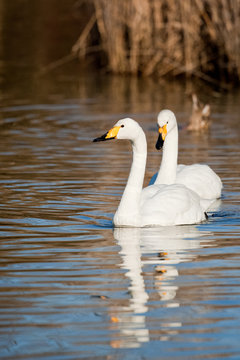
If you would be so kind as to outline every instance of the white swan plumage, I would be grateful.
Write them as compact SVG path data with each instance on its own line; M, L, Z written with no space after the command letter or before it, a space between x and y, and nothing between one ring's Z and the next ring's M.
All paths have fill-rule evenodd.
M126 118L120 120L106 133L100 137L93 140L94 142L115 139L126 139L131 141L133 153L133 160L127 183L117 210L114 216L113 221L115 227L136 227L159 226L164 226L188 224L195 224L206 220L205 209L198 195L183 185L179 184L169 185L152 185L142 190L145 172L147 153L147 146L145 134L139 124L134 120L130 118Z
M159 172L152 177L149 184L174 184L176 183L184 185L199 195L201 199L214 200L221 197L222 185L221 179L219 177L208 165L203 164L181 165L183 164L177 165L178 151L178 130L176 117L172 111L168 110L163 110L158 114L159 136L156 146L157 150L163 147L162 163L161 161Z

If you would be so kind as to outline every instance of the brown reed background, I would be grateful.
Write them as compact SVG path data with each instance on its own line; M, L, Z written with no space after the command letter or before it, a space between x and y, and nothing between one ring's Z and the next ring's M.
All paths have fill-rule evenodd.
M81 57L92 56L103 66L113 73L130 74L154 75L158 77L184 75L188 77L195 76L211 81L228 82L239 82L240 78L240 0L91 0L92 6L88 23L73 48L73 52Z

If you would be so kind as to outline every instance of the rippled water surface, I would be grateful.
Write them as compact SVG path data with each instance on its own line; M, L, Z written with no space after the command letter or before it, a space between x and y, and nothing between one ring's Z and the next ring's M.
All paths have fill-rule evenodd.
M39 79L35 78L14 83L7 87L2 100L0 127L1 194L0 215L0 357L6 359L201 359L240 359L240 212L240 159L239 92L209 95L213 113L211 129L208 133L195 135L182 129L179 136L179 162L189 164L197 162L207 163L218 173L224 184L223 196L216 211L210 215L208 221L199 225L148 229L112 229L112 217L120 199L128 174L131 158L130 145L123 141L92 143L92 139L103 134L120 118L130 116L138 120L146 132L149 146L145 186L159 165L162 155L153 148L157 137L155 121L157 112L165 106L175 111L181 128L186 123L192 106L183 88L176 84L160 85L148 80L125 79L91 75L83 77L71 75L54 74ZM207 99L207 89L202 95Z

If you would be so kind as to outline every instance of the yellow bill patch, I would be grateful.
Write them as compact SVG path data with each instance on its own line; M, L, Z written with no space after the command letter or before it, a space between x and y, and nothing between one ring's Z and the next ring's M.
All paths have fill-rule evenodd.
M163 127L159 127L159 130L158 130L161 135L162 135L162 138L164 141L167 134L167 127L166 123Z
M112 315L111 320L113 323L118 323L119 321L119 319L117 317L113 316Z
M108 132L105 138L107 139L111 138L115 138L116 137L121 126L116 126L114 127L108 131Z

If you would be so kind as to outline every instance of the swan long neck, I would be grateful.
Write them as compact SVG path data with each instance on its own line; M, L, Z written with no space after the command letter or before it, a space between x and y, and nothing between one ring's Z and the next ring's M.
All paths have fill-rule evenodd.
M157 178L156 179L155 184L171 184L175 183L176 179L177 166L178 150L178 130L176 125L167 135L164 142L163 149L162 161L161 162L160 167Z
M145 172L147 153L147 147L146 138L144 132L141 130L138 135L134 141L132 141L133 159L129 175L126 186L124 191L119 205L114 217L114 226L140 226L140 200L143 184Z

